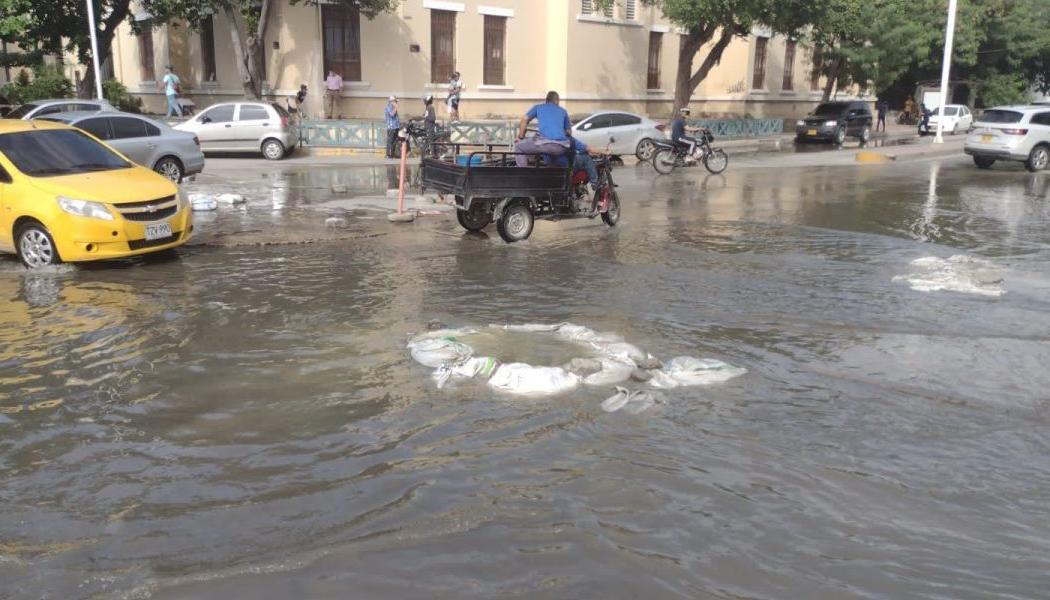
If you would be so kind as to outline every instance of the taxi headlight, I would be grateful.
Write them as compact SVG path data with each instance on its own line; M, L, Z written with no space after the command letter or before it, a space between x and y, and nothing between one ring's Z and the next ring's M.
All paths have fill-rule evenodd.
M57 201L61 209L70 214L78 216L112 221L114 217L109 211L104 204L97 202L70 198L62 196L58 196Z

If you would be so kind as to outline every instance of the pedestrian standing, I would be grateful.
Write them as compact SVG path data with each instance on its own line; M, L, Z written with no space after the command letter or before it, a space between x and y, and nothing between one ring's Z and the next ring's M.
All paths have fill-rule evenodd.
M423 154L432 153L435 136L436 126L436 112L433 105L433 95L427 95L424 99L424 126L426 137L426 150Z
M459 71L451 73L450 78L449 89L447 101L450 121L454 122L459 121L459 109L461 93L463 88L463 83Z
M398 99L394 96L390 96L384 112L387 130L386 158L396 158L400 156L400 151L395 149L398 142L398 133L400 129L400 121L398 113Z
M329 70L328 75L325 81L326 90L325 107L326 118L331 119L335 117L336 113L336 107L343 90L343 78L333 70Z
M178 97L181 92L181 82L178 76L175 74L172 66L168 65L165 69L165 73L160 86L164 91L167 101L167 110L166 117L182 117L182 112L181 107L178 102Z
M877 117L876 132L880 131L880 126L882 132L886 132L886 118L888 110L888 103L885 99L881 99L876 103Z

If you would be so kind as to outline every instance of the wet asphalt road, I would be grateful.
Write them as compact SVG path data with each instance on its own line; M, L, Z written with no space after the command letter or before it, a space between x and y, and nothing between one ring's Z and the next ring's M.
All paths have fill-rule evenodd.
M201 180L194 189L243 193L249 204L199 216L197 244L169 257L27 274L11 259L0 265L0 598L574 597L787 598L1043 598L1050 564L1050 467L1046 412L1050 351L1050 177L1008 166L980 173L962 158L886 166L784 169L732 165L723 177L692 169L659 178L645 165L616 170L625 216L614 230L596 221L540 222L529 242L506 246L495 233L465 236L448 216L426 216L407 226L387 223L382 212L364 207L347 212L346 228L324 228L333 183L359 194L383 193L397 172L387 168L275 168ZM585 388L554 398L514 399L473 381L439 390L403 346L432 319L452 326L567 321L617 333L663 359L681 355L715 358L748 369L748 374L720 385L669 390L664 404L637 416L600 410L609 388ZM544 339L509 336L491 340L486 350L505 360L557 365L573 351ZM323 242L262 246L291 239Z

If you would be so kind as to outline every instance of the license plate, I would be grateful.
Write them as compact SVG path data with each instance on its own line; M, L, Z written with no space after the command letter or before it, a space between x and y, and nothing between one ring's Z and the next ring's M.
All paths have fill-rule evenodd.
M817 131L816 129L810 129L807 131L807 135L814 136L816 136L818 132Z
M157 224L146 225L145 238L147 240L155 240L170 237L172 234L171 224L167 223L157 223Z
M982 135L981 138L982 143L991 143L994 137L993 135Z

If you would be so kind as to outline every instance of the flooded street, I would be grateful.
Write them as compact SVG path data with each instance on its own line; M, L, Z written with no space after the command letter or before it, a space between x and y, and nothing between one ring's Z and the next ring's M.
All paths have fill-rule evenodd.
M508 246L495 233L465 235L452 217L433 215L399 226L366 205L349 212L346 228L326 228L319 205L349 194L382 194L397 173L389 168L251 170L229 180L203 175L193 187L245 194L248 204L197 216L197 243L167 257L30 274L4 256L0 268L0 598L814 598L1045 598L1050 561L1050 198L1050 178L1007 165L983 172L962 159L848 168L762 168L732 163L723 177L688 168L661 178L646 164L617 169L624 218L615 230L595 221L538 222L531 240ZM511 397L472 380L438 390L428 369L411 360L405 344L434 320L450 327L569 322L617 334L664 360L683 355L722 360L748 372L723 384L667 390L664 403L639 415L601 410L612 386L586 387L548 398ZM541 338L509 334L487 338L483 351L502 360L551 365L573 358L573 349ZM257 245L284 237L313 243Z

